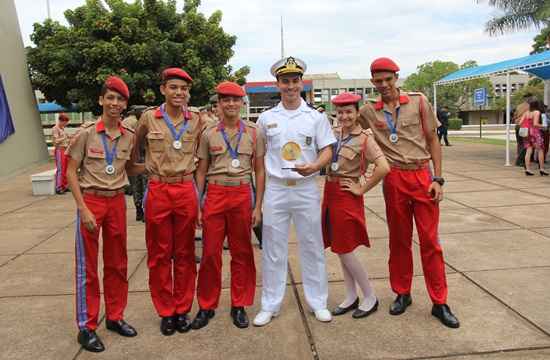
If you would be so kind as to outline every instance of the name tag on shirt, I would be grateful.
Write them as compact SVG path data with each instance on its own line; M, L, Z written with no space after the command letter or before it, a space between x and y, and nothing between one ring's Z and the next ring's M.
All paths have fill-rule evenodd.
M267 129L271 129L279 127L278 126L278 124L276 123L271 123L273 124L268 124L267 127Z

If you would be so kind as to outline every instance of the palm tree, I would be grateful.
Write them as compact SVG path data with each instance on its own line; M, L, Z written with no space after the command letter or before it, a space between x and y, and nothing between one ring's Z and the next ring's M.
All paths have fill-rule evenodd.
M542 26L548 26L550 23L550 0L488 0L488 4L502 11L503 15L495 17L486 23L486 30L489 34L493 35L525 29L532 27L540 28ZM484 0L477 0L478 3Z

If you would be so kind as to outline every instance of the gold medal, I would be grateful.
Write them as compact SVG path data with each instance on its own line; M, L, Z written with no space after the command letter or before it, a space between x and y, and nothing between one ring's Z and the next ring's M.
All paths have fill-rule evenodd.
M289 161L296 161L301 155L301 148L299 144L295 142L288 142L282 147L281 151L281 155L284 160Z

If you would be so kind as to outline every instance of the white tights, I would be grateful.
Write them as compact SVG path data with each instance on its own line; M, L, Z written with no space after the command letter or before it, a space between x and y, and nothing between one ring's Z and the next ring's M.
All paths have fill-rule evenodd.
M367 272L356 257L353 252L338 255L340 259L344 276L344 280L346 291L346 297L343 303L338 306L342 307L346 307L351 305L358 297L356 288L356 284L359 286L364 296L364 300L360 304L359 308L364 311L370 310L376 302L376 297L373 289L369 281Z

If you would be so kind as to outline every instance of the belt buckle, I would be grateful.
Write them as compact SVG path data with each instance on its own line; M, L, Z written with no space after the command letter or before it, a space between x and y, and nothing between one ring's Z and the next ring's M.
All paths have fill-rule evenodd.
M290 179L286 180L286 185L289 186L295 186L297 183L298 182L294 179Z

